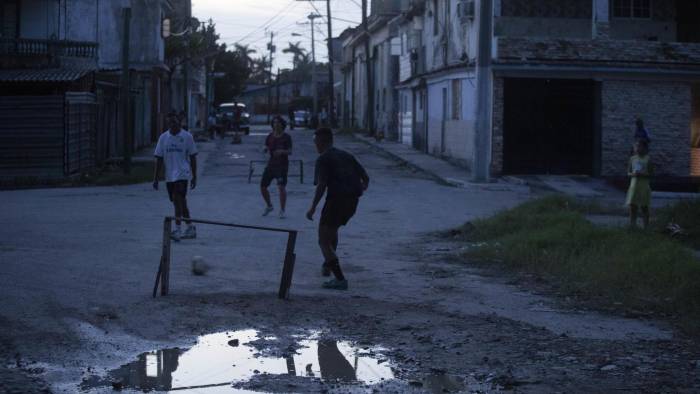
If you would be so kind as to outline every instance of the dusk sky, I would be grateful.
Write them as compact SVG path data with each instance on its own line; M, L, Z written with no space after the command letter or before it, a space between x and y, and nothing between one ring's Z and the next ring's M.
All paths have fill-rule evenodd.
M316 29L315 37L316 45L316 58L319 63L327 61L326 41L327 36L326 13L326 1L317 1L313 2L293 0L193 0L193 15L201 20L213 19L222 42L232 47L236 43L247 44L258 51L254 56L268 53L266 48L270 38L270 31L274 31L276 50L274 68L291 68L291 56L280 52L291 42L301 41L301 46L311 53L311 34L309 25L300 26L296 23L308 22L307 16L315 11L314 4L323 17L315 19ZM347 21L359 22L361 18L361 0L331 0L333 35L337 37L345 28L356 25ZM303 34L295 38L292 33Z

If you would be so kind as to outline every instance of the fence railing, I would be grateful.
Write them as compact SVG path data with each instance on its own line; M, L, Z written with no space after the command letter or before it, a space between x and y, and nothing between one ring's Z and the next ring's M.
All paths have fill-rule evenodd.
M19 38L0 38L0 55L12 55L41 56L43 55L88 58L93 58L97 56L97 50L98 44L93 42L86 42L59 40L25 39Z

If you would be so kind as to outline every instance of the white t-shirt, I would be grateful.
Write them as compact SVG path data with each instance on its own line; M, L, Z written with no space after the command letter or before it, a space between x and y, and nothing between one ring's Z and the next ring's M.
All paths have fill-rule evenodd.
M165 178L166 182L174 182L180 180L191 180L192 176L190 164L190 156L195 155L198 153L193 137L188 131L183 129L178 133L174 135L168 130L160 135L154 154L154 156L163 158L165 167Z

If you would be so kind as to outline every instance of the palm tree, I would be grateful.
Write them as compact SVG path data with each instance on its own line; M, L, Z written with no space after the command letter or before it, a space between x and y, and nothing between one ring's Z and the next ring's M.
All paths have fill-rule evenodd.
M308 57L305 50L301 46L301 42L299 41L295 43L289 42L287 48L283 49L282 53L289 53L293 54L293 63L295 69L303 60L304 58Z
M267 80L270 73L268 69L269 65L269 60L267 56L263 54L263 56L251 60L252 72L251 79L259 83L266 83Z
M246 61L247 66L252 66L253 64L252 54L256 53L256 50L254 49L249 48L249 45L247 45L235 44L235 51L240 53L241 55Z

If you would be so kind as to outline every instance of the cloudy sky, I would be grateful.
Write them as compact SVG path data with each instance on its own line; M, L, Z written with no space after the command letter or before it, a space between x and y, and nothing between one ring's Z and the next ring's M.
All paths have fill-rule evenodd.
M327 61L326 39L327 35L326 14L326 1L272 0L192 0L194 16L202 20L212 19L221 37L221 41L232 47L235 43L247 44L259 52L253 56L258 56L262 53L266 53L271 31L275 33L275 43L277 47L274 68L291 68L291 57L281 52L291 42L300 41L302 46L310 52L311 48L311 29L309 25L297 25L308 21L307 16L315 10L314 5L323 17L315 20L316 59L320 62ZM333 35L337 36L347 27L356 25L361 19L361 0L331 0ZM292 36L292 32L303 36Z

